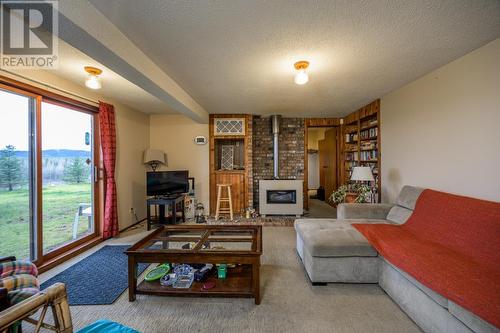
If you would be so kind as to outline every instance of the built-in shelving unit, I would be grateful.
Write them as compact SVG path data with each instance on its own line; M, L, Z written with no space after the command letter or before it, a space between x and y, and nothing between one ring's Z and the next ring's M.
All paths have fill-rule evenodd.
M369 166L372 170L375 180L377 201L380 202L380 190L381 186L380 169L381 162L380 143L380 99L375 101L346 116L343 120L342 130L343 136L342 135L341 174L344 184L349 184L353 166Z
M209 132L210 158L210 212L214 215L217 196L217 184L232 184L232 192L233 210L235 214L242 214L246 208L251 207L253 199L252 166L252 116L239 114L217 114L210 115Z

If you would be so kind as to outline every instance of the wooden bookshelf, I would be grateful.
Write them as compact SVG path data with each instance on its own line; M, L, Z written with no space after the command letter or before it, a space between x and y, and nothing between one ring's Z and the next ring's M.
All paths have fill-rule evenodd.
M341 163L341 178L344 184L350 183L352 168L356 166L370 166L375 177L377 194L377 202L381 201L381 184L380 169L381 163L380 140L380 100L377 99L371 103L355 111L344 118L342 126Z

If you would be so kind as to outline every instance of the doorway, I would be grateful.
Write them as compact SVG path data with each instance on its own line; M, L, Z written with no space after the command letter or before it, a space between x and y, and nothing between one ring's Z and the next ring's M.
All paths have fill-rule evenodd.
M307 207L311 217L334 217L336 212L334 208L330 205L329 197L338 187L340 178L339 177L338 163L340 156L339 152L340 128L337 119L322 119L321 124L315 123L313 119L309 119L306 123L305 168Z
M0 84L0 103L2 107L0 114L0 236L0 257L13 255L20 259L28 259L40 266L58 256L97 236L98 232L98 209L96 209L99 198L96 169L99 161L96 126L97 114L80 107L22 89Z

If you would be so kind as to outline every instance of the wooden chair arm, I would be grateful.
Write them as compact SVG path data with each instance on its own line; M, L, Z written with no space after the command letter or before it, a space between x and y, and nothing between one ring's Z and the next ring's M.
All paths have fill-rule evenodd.
M14 323L21 320L25 320L37 325L39 320L44 321L44 315L38 320L27 318L32 314L42 308L46 308L43 312L49 307L52 308L54 324L50 330L62 333L72 333L73 329L69 305L67 299L66 289L63 283L57 283L44 290L0 312L0 332L4 332ZM47 323L40 323L40 327L48 327Z
M16 259L16 257L14 256L9 256L5 257L0 257L0 263L3 262L15 261Z

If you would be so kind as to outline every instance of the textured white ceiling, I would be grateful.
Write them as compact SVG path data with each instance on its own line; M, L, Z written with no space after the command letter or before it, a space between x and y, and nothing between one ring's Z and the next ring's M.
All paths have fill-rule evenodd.
M475 0L347 1L229 0L209 1L187 0L182 1L88 0L210 113L240 113L269 114L278 113L288 116L341 116L475 49L500 36L500 0ZM300 59L310 60L310 82L302 87L293 83L293 63Z
M166 104L162 102L155 97L140 88L86 55L72 47L63 41L59 39L59 50L58 48L59 62L58 69L54 73L59 76L64 78L84 87L84 84L87 74L84 70L84 66L94 66L104 70L100 76L102 81L102 89L94 91L104 96L108 97L137 110L146 113L173 113Z

